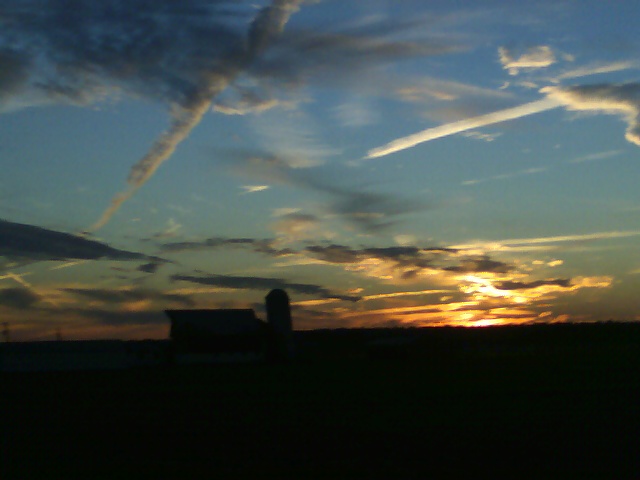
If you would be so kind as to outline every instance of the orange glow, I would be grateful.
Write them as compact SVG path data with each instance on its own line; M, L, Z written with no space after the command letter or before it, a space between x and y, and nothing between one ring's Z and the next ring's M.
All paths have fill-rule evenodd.
M504 325L509 322L503 319L481 319L481 320L469 322L463 326L472 328L479 327L484 327L500 325Z

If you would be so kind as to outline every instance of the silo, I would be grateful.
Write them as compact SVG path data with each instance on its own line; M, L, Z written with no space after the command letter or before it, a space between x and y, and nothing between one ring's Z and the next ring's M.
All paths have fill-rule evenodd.
M273 289L266 297L267 320L273 334L273 353L276 359L284 360L288 360L293 357L294 351L291 314L288 294L283 289Z

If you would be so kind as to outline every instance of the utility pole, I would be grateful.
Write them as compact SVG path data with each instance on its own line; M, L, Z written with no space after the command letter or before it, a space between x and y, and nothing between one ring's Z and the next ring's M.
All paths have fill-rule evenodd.
M2 335L5 343L10 343L10 333L9 322L4 322L3 325Z

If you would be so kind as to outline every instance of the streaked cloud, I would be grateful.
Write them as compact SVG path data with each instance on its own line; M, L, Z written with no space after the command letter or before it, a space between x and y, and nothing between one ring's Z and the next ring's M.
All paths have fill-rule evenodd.
M163 304L177 304L185 306L194 306L194 302L188 295L173 293L165 293L150 289L128 287L115 289L97 288L77 288L63 288L64 292L109 305L124 305L141 304L150 308L158 303Z
M578 157L572 159L567 162L572 164L580 163L597 161L606 159L621 155L623 152L623 150L610 150L606 151L588 154Z
M550 110L558 107L562 104L555 99L547 98L522 105L474 117L427 129L414 134L403 137L388 143L380 147L369 150L365 158L369 159L381 157L407 149L423 143L456 134L507 121Z
M513 247L556 243L593 241L609 239L626 238L640 236L640 231L630 230L632 231L621 231L599 232L586 234L564 235L555 236L509 239L453 245L451 248L465 250L483 249L487 251L499 251L506 247Z
M548 170L544 167L535 167L515 172L507 173L496 175L490 177L477 179L467 180L460 183L467 186L483 183L490 181L496 181L505 180L517 177L525 176L529 175L542 173Z
M258 253L261 253L276 257L288 255L293 252L289 249L277 248L276 241L271 239L237 238L215 237L212 237L200 240L164 243L159 246L162 252L168 254L192 251L211 250L221 248L249 248Z
M48 229L36 226L12 222L5 220L0 220L0 256L24 259L31 261L40 261L53 260L57 261L74 260L98 260L102 259L131 261L132 260L144 260L162 264L165 260L140 253L117 249L103 243L72 234Z
M617 61L619 62L603 63L597 63L568 70L556 77L556 81L579 78L601 74L623 71L638 68L639 64L634 61Z
M339 294L318 285L293 282L279 278L259 277L220 275L201 275L197 276L176 274L171 276L171 281L180 281L225 288L268 291L275 288L286 289L297 293L311 295L316 295L322 298L331 298L353 302L357 301L361 298L357 296Z

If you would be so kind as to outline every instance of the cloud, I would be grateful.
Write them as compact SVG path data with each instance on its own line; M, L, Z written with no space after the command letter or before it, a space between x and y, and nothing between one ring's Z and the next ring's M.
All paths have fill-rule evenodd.
M500 261L492 260L489 256L484 255L474 258L467 258L462 260L460 264L455 266L445 267L444 270L452 272L465 273L477 273L484 272L507 273L513 270L513 266Z
M517 177L541 173L545 172L547 169L543 167L534 167L514 172L501 174L490 177L478 179L468 180L461 182L462 185L474 185L491 181L505 180Z
M495 283L495 287L500 290L521 290L534 289L543 286L556 286L562 288L571 288L571 279L553 279L551 280L541 280L530 282L506 281Z
M610 231L608 232L599 232L586 234L564 235L543 237L521 238L463 244L455 245L450 248L466 250L484 249L482 250L496 251L507 250L512 247L571 242L579 242L592 241L640 236L640 231Z
M76 295L108 304L129 304L137 302L141 302L148 303L152 302L175 303L187 306L194 306L193 300L187 295L172 293L164 293L149 289L135 288L110 289L100 288L65 288L63 291Z
M245 115L265 112L273 108L280 106L291 106L291 104L271 97L268 93L260 92L260 93L234 84L232 91L233 93L232 97L233 101L226 99L217 100L212 107L212 111L228 115Z
M484 98L494 100L508 100L512 98L512 95L504 91L484 88L473 85L450 80L445 80L433 77L426 76L421 76L419 80L410 81L408 85L404 85L400 87L396 87L396 94L402 99L409 102L414 102L423 101L427 99L433 99L441 101L452 101L464 98Z
M172 218L170 218L167 223L166 228L162 231L158 233L154 234L153 238L168 238L176 236L177 232L182 228L182 225L178 223Z
M583 67L573 69L565 72L557 77L557 81L561 80L578 78L600 74L621 71L638 68L638 63L630 61L621 61L603 64L602 63L594 64Z
M438 274L445 274L449 275L467 273L510 273L515 267L509 264L492 259L486 255L466 255L457 249L442 247L421 248L413 246L373 247L356 249L341 245L333 244L331 245L312 245L305 248L304 253L315 259L331 264L342 265L346 270L361 272L368 276L380 279L400 281L415 280Z
M276 40L267 55L262 56L255 61L249 70L251 74L260 79L272 79L288 87L314 82L324 85L335 85L361 90L363 83L365 72L376 74L373 70L387 63L409 58L426 57L462 51L461 45L457 42L437 34L429 35L428 24L430 20L421 17L400 21L388 22L384 19L366 24L341 26L338 22L323 26L324 32L293 29L286 32Z
M185 281L205 285L227 288L237 289L260 290L266 291L277 288L281 289L290 290L297 293L309 295L316 295L322 298L333 298L353 302L357 301L361 298L357 296L338 294L318 285L290 282L286 280L278 278L256 277L221 275L208 275L204 276L182 275L171 275L171 281Z
M23 310L29 308L39 301L40 301L41 297L29 288L21 287L15 287L13 288L8 288L0 289L0 305Z
M299 213L290 213L279 217L270 227L279 235L287 237L288 240L295 240L311 236L313 231L317 229L319 225L319 220L315 215Z
M597 161L614 157L619 155L623 153L623 150L610 150L608 151L598 152L577 157L568 161L568 163L579 163Z
M166 261L157 257L152 257L139 253L116 249L106 244L79 236L31 225L17 223L0 219L0 256L25 259L32 261L53 260L59 261L64 260L97 260L101 259L116 260L150 260L154 263L162 263Z
M111 217L154 173L173 153L210 108L212 100L229 86L256 58L281 31L302 0L275 0L269 5L260 9L246 29L236 17L249 17L253 11L249 5L226 1L185 0L178 3L171 0L112 0L96 2L76 2L69 0L44 0L35 4L27 0L19 0L3 7L0 19L0 66L9 68L0 75L0 101L21 92L53 102L88 104L111 92L154 99L171 106L171 124L129 172L126 190L116 195L101 217L89 230L94 231L102 227Z
M229 153L229 158L234 161L233 167L236 173L274 184L285 185L326 194L330 199L327 209L331 213L336 215L355 227L368 232L377 232L391 226L397 217L425 208L424 204L418 201L385 193L372 192L340 184L341 180L327 174L327 170L320 171L294 167L287 158L275 154L263 155L253 152L238 151Z
M381 157L413 147L419 144L452 135L499 123L554 109L560 106L561 102L553 98L547 98L518 106L474 117L427 129L411 135L399 138L380 147L369 150L365 159L369 159Z
M624 84L600 84L566 87L549 86L539 90L550 100L561 104L569 111L582 111L607 114L620 116L627 124L625 138L632 143L640 146L640 83L628 83Z
M240 187L243 189L243 193L247 194L250 193L255 193L259 192L264 191L270 188L270 186L268 185L246 185Z
M543 68L550 66L556 62L556 58L552 50L549 46L537 46L530 48L516 57L516 53L505 47L501 47L498 49L500 61L504 69L508 71L510 75L517 75L522 69L527 70Z
M276 240L245 238L212 237L198 241L192 241L165 243L160 245L161 251L165 253L177 253L187 251L194 251L221 248L249 248L258 253L261 253L276 257L288 255L293 252L289 249L282 249L276 248Z

